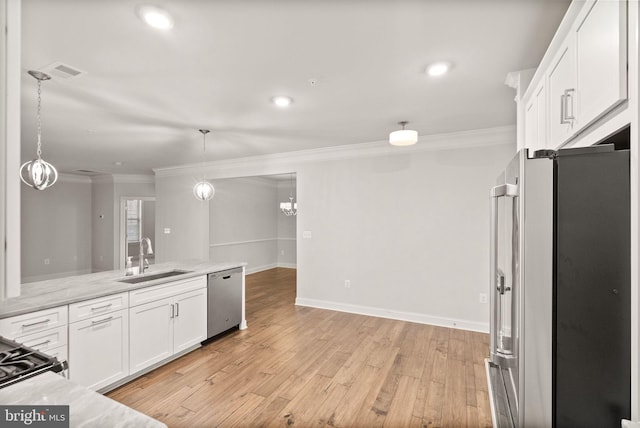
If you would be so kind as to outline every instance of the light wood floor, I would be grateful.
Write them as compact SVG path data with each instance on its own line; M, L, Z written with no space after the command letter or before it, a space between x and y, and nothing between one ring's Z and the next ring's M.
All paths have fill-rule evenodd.
M404 427L491 427L491 420L483 361L488 352L488 335L412 323L295 306L295 270L279 268L247 276L247 330L234 332L111 392L108 396L165 423L170 427L257 427L261 426Z

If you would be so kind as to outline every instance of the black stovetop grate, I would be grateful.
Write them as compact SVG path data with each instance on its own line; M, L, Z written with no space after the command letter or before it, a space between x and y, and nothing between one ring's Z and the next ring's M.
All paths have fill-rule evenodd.
M0 388L41 373L45 371L50 370L57 372L63 371L66 367L66 363L58 361L55 357L51 357L41 352L0 336Z

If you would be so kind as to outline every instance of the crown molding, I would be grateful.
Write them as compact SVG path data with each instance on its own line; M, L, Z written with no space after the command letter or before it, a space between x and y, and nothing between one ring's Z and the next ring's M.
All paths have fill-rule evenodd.
M403 147L396 147L389 145L387 140L348 145L279 153L239 158L196 164L192 164L152 169L157 177L188 175L193 174L194 170L203 171L217 170L217 172L242 167L270 165L272 168L288 166L292 164L385 156L403 155L442 150L451 150L492 146L507 144L515 144L516 138L516 129L514 125L469 131L421 136L417 145Z
M60 182L70 183L74 183L91 184L92 182L91 177L83 175L74 174L66 173L61 173L60 172L59 177Z
M131 174L113 174L113 182L117 184L155 184L155 176L151 175Z

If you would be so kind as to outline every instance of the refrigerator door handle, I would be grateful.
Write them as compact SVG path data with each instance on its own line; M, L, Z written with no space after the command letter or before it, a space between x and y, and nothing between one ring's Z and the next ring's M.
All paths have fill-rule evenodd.
M491 306L490 329L490 353L492 362L505 367L509 366L509 361L512 356L512 352L500 346L501 341L498 336L502 320L501 307L501 299L505 292L512 289L505 285L505 275L498 267L498 235L499 231L498 198L503 197L514 197L518 196L518 186L511 184L502 184L491 189L491 195L490 248L490 300Z

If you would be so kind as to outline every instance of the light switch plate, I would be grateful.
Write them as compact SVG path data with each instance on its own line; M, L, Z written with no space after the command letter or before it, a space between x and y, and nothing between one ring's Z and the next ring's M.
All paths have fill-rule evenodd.
M310 231L303 231L302 237L306 239L308 239L312 238L312 232Z
M171 228L164 228L163 231L164 234L170 234L171 232Z

